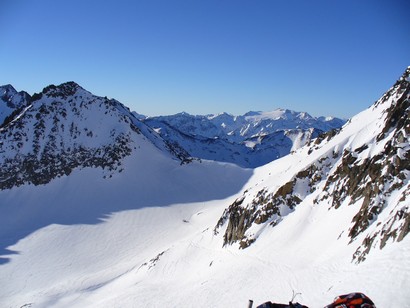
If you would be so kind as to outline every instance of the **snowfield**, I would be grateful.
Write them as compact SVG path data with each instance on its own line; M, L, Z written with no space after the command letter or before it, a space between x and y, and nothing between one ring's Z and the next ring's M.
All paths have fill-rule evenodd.
M292 292L298 293L296 300L310 307L323 307L338 295L355 291L365 292L379 307L405 307L410 299L408 291L410 272L410 242L408 238L371 254L365 262L357 265L350 261L355 248L339 233L350 221L354 208L345 206L335 212L307 200L276 227L265 230L254 244L242 251L236 245L223 247L222 237L214 235L213 229L226 206L234 201L244 184L257 185L270 171L286 168L278 161L258 169L252 177L252 171L225 164L205 162L180 166L174 161L162 161L151 154L150 158L158 160L148 169L130 158L124 171L110 179L102 179L99 169L86 169L77 171L68 177L60 178L45 186L28 186L0 192L2 207L1 242L8 253L0 266L0 307L124 307L246 307L248 300L253 299L256 304L269 300L286 303L292 298ZM14 230L19 230L18 238L3 238L17 234ZM16 243L5 248L3 243L12 243L15 239ZM271 178L270 186L279 179Z
M221 247L221 240L214 237L210 228L220 214L223 202L202 203L177 205L161 208L148 208L126 211L113 214L100 223L92 225L50 225L33 233L10 248L17 252L10 263L1 265L2 307L19 307L31 303L31 307L213 307L246 306L248 299L253 299L257 304L268 299L286 303L291 297L293 291L302 293L296 299L310 307L324 307L335 295L353 291L362 291L372 298L379 307L405 307L409 299L408 295L409 259L410 255L408 238L402 245L393 244L380 254L373 255L365 263L358 266L351 264L349 258L352 252L330 244L335 238L325 232L318 232L323 225L329 229L330 222L317 220L306 222L305 217L290 216L289 221L280 225L280 230L267 234L247 250L227 249Z
M123 172L114 174L112 178L104 179L104 170L88 168L74 171L70 176L56 179L47 185L38 186L28 185L0 192L1 207L0 240L2 256L0 260L0 307L20 307L31 302L31 307L75 306L79 307L94 306L99 302L107 307L113 306L107 302L118 291L106 293L109 297L95 301L95 295L107 287L117 286L120 294L123 287L129 290L128 281L140 266L140 274L144 270L141 266L161 252L175 245L180 248L181 242L197 231L196 217L204 209L204 215L212 211L217 217L226 202L209 200L222 200L233 195L243 187L253 171L232 165L203 161L181 166L179 161L171 159L156 148L147 144L133 155L125 160ZM133 306L135 298L122 302L121 306ZM142 278L137 275L131 286ZM154 280L147 285L157 284ZM152 304L156 305L156 300L151 300ZM94 299L85 299L91 295ZM135 306L142 307L136 302Z

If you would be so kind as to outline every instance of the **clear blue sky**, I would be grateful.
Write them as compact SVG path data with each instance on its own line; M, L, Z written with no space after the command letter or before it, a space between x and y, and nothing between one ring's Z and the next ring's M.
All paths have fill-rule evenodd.
M18 90L25 90L30 93L39 92L46 86L73 80L95 94L117 99L135 111L148 115L165 115L184 111L193 114L203 114L224 112L239 115L251 110L270 111L280 107L300 111L306 111L313 115L331 115L348 118L368 107L386 91L410 64L410 5L408 0L317 0L184 0L145 0L141 1L103 0L0 0L0 84L11 84Z

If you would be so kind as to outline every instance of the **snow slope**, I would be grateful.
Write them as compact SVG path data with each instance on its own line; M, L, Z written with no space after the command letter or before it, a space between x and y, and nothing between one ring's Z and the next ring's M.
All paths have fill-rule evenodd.
M410 68L404 78L376 104L350 120L339 133L328 135L291 154L255 170L243 169L231 164L208 161L196 161L182 165L162 147L157 146L143 134L130 134L131 153L120 159L122 171L114 169L108 178L102 167L82 166L43 185L24 184L0 191L0 307L225 307L246 306L250 298L257 304L269 300L286 303L297 293L295 300L311 307L322 307L331 302L335 296L355 291L365 292L379 307L407 307L410 300L410 240L407 235L399 240L409 210L409 175L407 164L409 157L408 91ZM350 230L356 230L354 216L378 205L364 202L368 187L375 189L372 183L379 185L380 194L373 198L382 205L366 226L367 215L353 235ZM375 179L357 172L358 183L351 192L342 188L352 186L349 172L365 166L371 171L373 165L382 167L382 172L376 168ZM372 239L370 250L360 262L352 257L363 250L367 238ZM242 216L247 227L242 234L235 221ZM389 236L384 247L380 249L384 235L396 229L396 236ZM228 230L235 236L227 243L225 235ZM277 208L267 206L269 201L278 202ZM241 241L245 242L246 249L239 249ZM243 215L248 210L257 216ZM269 198L279 192L274 200Z
M379 307L405 307L409 299L407 290L410 265L410 242L408 238L373 254L364 263L357 265L350 262L353 248L346 245L346 241L336 241L340 227L349 221L336 212L330 212L324 207L301 207L275 228L269 229L249 249L239 250L235 247L222 247L223 239L213 234L213 226L226 205L233 201L232 196L221 200L184 203L165 204L167 192L177 198L171 188L155 198L157 191L150 191L160 206L142 206L141 188L132 196L133 187L125 187L109 201L98 194L107 189L111 190L111 183L82 187L76 175L70 179L58 179L48 192L30 191L20 198L48 207L59 205L58 209L69 213L77 212L78 217L69 223L49 222L45 227L37 228L8 248L14 252L9 261L0 265L1 307L20 307L28 304L32 307L209 307L244 306L252 298L257 304L267 300L286 302L292 297L292 291L302 293L296 299L310 307L322 307L331 301L334 296L353 291L362 291L372 298ZM95 221L84 222L82 213L92 199L94 209L97 205L108 210L94 216ZM208 177L206 183L197 183L204 190L213 191ZM230 181L216 183L222 189L230 188ZM85 170L77 175L88 182ZM196 171L208 176L208 168ZM50 197L53 193L58 196L58 203ZM127 204L135 209L122 210ZM13 193L20 196L22 187ZM9 193L2 192L1 201ZM209 199L225 197L212 195ZM94 194L95 186L101 188ZM72 210L63 208L74 206Z
M236 193L246 182L252 172L235 166L210 162L195 162L184 166L166 156L155 147L146 147L124 160L124 172L114 174L110 179L104 179L104 170L88 168L73 171L69 176L57 178L46 185L25 185L0 192L1 207L0 238L2 257L0 266L1 306L20 307L31 302L33 307L49 307L55 305L65 305L66 297L75 297L87 289L86 293L100 289L98 285L103 284L135 266L134 262L142 262L158 253L158 249L180 237L186 236L189 229L182 219L188 219L209 200L219 200ZM75 304L69 300L67 305L85 307L81 303Z

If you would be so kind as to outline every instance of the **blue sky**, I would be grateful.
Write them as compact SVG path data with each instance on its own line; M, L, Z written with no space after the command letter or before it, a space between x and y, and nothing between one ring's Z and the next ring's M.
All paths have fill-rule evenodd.
M410 8L407 0L345 0L341 1L271 0L162 0L137 1L107 0L102 1L90 0L1 0L0 21L0 84L11 84L18 90L25 90L31 94L42 90L45 86L73 80L95 94L117 99L135 111L148 115L166 115L184 111L193 114L204 114L226 112L239 115L251 110L266 111L282 108L308 112L314 116L329 115L348 118L368 107L388 89L410 64L410 22L407 16Z

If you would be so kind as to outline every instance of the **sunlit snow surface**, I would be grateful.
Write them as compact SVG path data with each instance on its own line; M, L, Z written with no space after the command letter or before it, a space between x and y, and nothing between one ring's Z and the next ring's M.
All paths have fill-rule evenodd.
M27 185L0 192L0 307L246 307L250 298L257 304L268 300L285 303L292 299L292 293L298 293L295 300L310 307L322 307L331 302L335 296L356 291L366 293L378 307L407 307L410 300L410 242L409 235L401 242L390 243L383 250L373 249L364 262L359 264L352 263L352 256L366 234L361 234L350 244L346 231L360 204L342 204L337 210L329 208L328 203L313 203L320 191L310 194L274 228L266 225L254 230L260 236L248 249L240 250L237 245L223 247L222 233L214 234L214 227L225 209L246 190L250 194L263 187L279 187L320 157L337 149L355 148L366 143L372 145L360 155L372 155L378 153L384 145L374 140L383 107L381 104L356 116L330 142L321 143L309 156L307 147L300 149L292 154L255 170L240 168L234 165L204 161L183 165L166 155L141 136L136 141L141 146L123 161L123 171L104 179L104 170L88 168L78 170L40 186ZM297 189L301 194L305 189L303 183Z
M309 199L276 227L264 232L255 244L245 250L239 250L235 247L222 248L222 237L213 235L213 229L225 206L233 201L233 197L207 202L202 194L191 185L186 198L198 199L202 202L167 204L166 200L174 193L173 200L177 203L182 187L189 187L189 176L199 172L208 177L219 168L221 179L212 179L224 189L239 189L250 172L237 170L231 166L207 166L198 164L184 167L184 171L169 167L169 176L157 171L156 176L164 176L153 189L119 179L93 181L95 171L86 170L71 177L59 180L47 187L4 192L0 196L3 201L9 196L22 202L26 200L27 206L22 214L25 222L19 227L24 233L24 224L34 226L30 221L42 219L29 206L34 206L52 221L52 217L58 217L60 212L71 217L71 223L51 224L38 228L8 248L14 254L7 256L11 259L0 266L0 307L19 307L31 303L31 307L226 307L245 306L249 298L259 302L273 300L286 303L292 297L292 291L301 293L296 300L312 307L320 307L330 302L335 295L353 291L362 291L372 298L379 307L405 307L409 297L410 243L408 237L400 244L393 244L370 255L367 261L358 266L350 263L354 247L349 247L345 240L337 240L339 233L349 222L351 209L346 206L344 211L330 211L325 207L309 205ZM206 190L215 190L213 183L197 180L195 184ZM128 174L130 179L141 180L138 176ZM104 190L119 192L112 196ZM80 222L92 218L95 213L95 221ZM153 197L154 203L148 203L149 196ZM179 184L160 184L169 181Z

